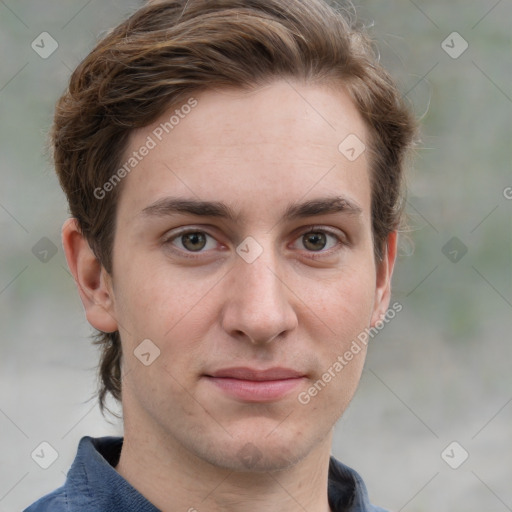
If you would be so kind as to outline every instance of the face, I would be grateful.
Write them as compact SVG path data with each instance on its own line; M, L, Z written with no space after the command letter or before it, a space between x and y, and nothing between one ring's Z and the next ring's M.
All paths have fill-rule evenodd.
M162 127L174 112L165 112L157 122L132 134L126 157L146 153L124 179L117 214L109 308L121 336L123 348L123 404L126 423L216 466L243 471L249 462L254 470L280 469L300 460L326 439L353 396L362 370L367 347L360 343L357 353L353 344L358 335L380 318L387 306L393 256L376 266L371 229L369 163L365 151L355 160L347 158L337 147L350 133L367 143L367 129L349 98L341 89L277 82L249 93L239 90L208 91L194 96L196 106L184 109L168 134ZM142 146L155 146L141 152Z

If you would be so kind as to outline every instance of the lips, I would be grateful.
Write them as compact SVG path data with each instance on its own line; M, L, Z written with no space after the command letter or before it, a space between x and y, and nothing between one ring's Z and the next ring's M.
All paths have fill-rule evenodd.
M241 401L248 402L265 402L276 401L283 398L295 388L301 384L306 377L304 373L292 369L277 367L262 370L245 367L237 367L221 369L203 376L213 385L224 394Z
M290 369L278 367L261 370L253 369L245 367L237 367L235 368L230 368L222 369L212 373L210 376L220 378L229 378L253 381L261 381L282 380L303 377L303 373Z

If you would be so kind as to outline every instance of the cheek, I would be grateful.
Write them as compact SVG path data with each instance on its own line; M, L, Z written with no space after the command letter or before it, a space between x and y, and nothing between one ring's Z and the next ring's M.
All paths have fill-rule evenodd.
M186 283L182 273L178 270L171 269L169 265L152 262L150 258L139 258L139 263L135 259L123 262L119 267L119 275L124 276L117 284L115 289L116 301L116 312L120 319L124 320L127 331L138 331L147 330L147 334L160 337L190 311L201 298L200 290L196 289L191 282Z
M311 385L302 397L310 401L310 405L318 409L317 414L323 414L333 422L344 412L353 397L358 385L365 362L367 347L363 336L370 324L373 307L373 290L371 278L365 279L359 276L353 276L332 285L327 289L323 287L323 293L316 296L314 305L308 314L311 322L305 322L309 337L313 340L315 351L319 361L318 372L312 380ZM324 334L319 337L319 331Z
M345 343L355 335L366 328L370 323L373 310L375 293L375 271L369 266L364 269L356 267L348 267L341 273L331 280L318 282L304 290L303 295L308 299L303 301L311 306L312 313L316 314L327 326L332 338L336 339L337 345Z
M119 321L124 355L124 369L126 386L130 388L130 394L134 396L150 410L162 410L173 418L178 408L185 417L200 416L200 410L185 390L192 389L197 363L200 359L202 343L208 330L208 319L212 314L209 298L205 293L212 285L206 287L196 286L183 277L183 271L173 271L166 265L150 264L146 261L144 265L137 265L134 259L131 263L119 268L125 277L116 290L116 312ZM150 352L151 361L154 353L159 355L147 366L136 355ZM149 344L149 349L139 350L142 341L148 338L155 347ZM175 397L171 403L167 400L170 394Z
M311 399L311 404L323 410L325 414L335 420L347 407L355 392L363 369L367 348L362 337L370 323L372 313L375 287L374 282L374 274L369 266L365 272L354 268L347 269L343 276L339 275L328 285L324 282L308 292L311 297L310 308L303 311L309 321L303 320L303 328L308 331L307 335L312 341L318 361L317 373L312 381L313 388L309 388L306 393Z
M125 353L132 353L143 340L150 339L162 353L157 363L169 365L168 372L181 380L187 378L187 374L204 353L204 341L217 319L220 297L216 296L218 276L187 277L186 270L180 269L172 269L166 264L150 264L146 261L144 265L128 264L122 268L125 278L116 288L116 311ZM129 367L138 362L132 358L132 362L127 362Z

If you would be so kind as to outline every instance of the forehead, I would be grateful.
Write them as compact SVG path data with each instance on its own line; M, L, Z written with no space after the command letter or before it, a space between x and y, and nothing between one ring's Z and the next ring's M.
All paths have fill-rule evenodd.
M270 215L278 205L303 198L312 199L315 195L344 194L364 209L369 211L370 191L367 154L364 150L367 138L366 127L353 103L341 87L337 89L294 83L282 80L251 91L236 89L213 90L194 95L161 115L155 123L132 133L124 159L138 158L137 164L124 180L119 207L128 216L136 215L151 203L169 195L221 201L232 204L239 210L264 210Z

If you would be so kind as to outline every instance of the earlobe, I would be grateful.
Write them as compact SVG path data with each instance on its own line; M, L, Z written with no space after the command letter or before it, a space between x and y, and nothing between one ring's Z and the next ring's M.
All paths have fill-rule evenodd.
M89 244L82 234L75 218L70 218L64 224L62 230L62 242L68 265L76 283L88 322L96 329L103 332L113 332L118 330L114 307L112 287L110 277L96 257Z
M373 327L377 321L381 319L385 314L389 305L391 294L391 280L397 253L398 233L394 231L388 235L385 253L382 260L377 263L375 300L373 315L372 314L371 325Z

